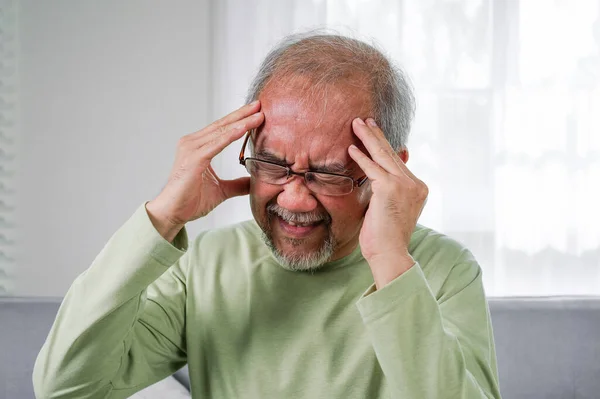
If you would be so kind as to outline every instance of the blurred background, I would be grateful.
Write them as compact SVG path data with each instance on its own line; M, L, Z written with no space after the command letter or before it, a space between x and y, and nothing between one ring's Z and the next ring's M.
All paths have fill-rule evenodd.
M165 184L174 159L177 140L240 106L251 78L270 47L287 34L325 26L377 44L408 72L417 93L417 112L409 143L409 168L430 186L430 198L419 222L458 239L474 252L482 267L488 296L600 295L600 0L188 0L68 1L0 0L0 295L63 297L73 280L88 267L110 237L142 203L156 196ZM251 218L247 197L227 201L205 218L188 224L191 239L201 231ZM246 175L236 160L241 142L236 142L216 158L213 165L222 178Z

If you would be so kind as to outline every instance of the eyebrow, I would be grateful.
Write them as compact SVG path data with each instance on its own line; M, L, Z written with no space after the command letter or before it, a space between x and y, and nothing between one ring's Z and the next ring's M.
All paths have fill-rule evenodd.
M348 175L354 171L346 166L342 163L338 161L335 161L327 165L311 167L310 168L311 171ZM255 156L260 159L283 165L290 167L292 165L287 163L279 157L274 154L266 149L262 149L255 152Z

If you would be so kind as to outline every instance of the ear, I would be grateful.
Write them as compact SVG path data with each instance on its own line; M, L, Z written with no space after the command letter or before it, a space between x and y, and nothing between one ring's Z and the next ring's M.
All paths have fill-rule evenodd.
M403 148L397 152L398 155L405 164L408 162L409 158L409 152L407 148Z

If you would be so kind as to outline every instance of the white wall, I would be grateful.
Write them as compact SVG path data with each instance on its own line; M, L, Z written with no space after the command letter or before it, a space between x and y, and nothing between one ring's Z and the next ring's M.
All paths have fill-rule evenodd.
M52 2L21 0L19 20L21 136L19 182L19 211L20 241L14 295L33 296L63 296L74 279L88 267L110 237L143 202L156 196L165 183L174 158L177 141L181 136L198 130L241 105L250 81L268 50L284 35L323 21L315 13L324 5L306 4L299 0L249 0L242 2L230 0L179 0L174 2L131 0L126 2L110 1L81 2L77 0L56 0ZM191 239L203 230L251 218L247 196L228 200L206 217L186 225ZM214 158L213 167L222 178L235 178L247 173L237 163L241 139Z
M210 90L210 11L207 0L170 2L141 0L84 2L59 0L51 1L22 0L19 16L21 127L20 131L19 202L20 247L14 295L63 296L75 277L87 268L109 238L140 204L153 198L165 183L172 163L178 138L205 126L212 111L208 94ZM192 234L207 227L200 221L189 228Z

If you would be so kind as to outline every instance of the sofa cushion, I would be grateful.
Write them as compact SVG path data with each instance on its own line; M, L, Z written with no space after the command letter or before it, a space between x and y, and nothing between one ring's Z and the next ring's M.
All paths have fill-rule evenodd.
M188 389L184 386L172 376L170 376L162 380L141 390L129 397L131 399L188 399L192 397Z
M176 372L173 376L178 381L189 390L190 390L190 384L188 366L186 365L181 369Z
M40 299L10 298L0 298L0 398L28 399L34 397L32 380L33 364L48 334L58 310L59 302L55 299Z
M547 399L600 399L600 298L582 298L548 297L546 298L490 298L489 303L492 317L499 371L500 388L503 398L518 399L542 398Z

